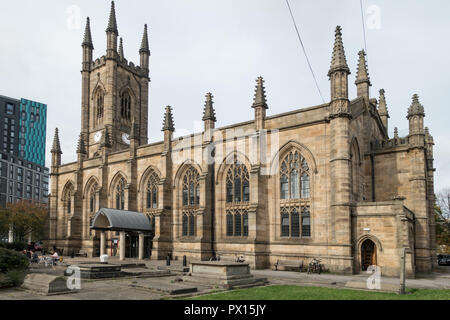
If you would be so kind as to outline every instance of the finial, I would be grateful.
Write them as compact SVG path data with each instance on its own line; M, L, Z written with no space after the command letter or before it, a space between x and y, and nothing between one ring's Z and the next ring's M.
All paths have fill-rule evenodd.
M213 97L211 93L209 91L206 95L206 99L203 116L202 120L204 121L209 120L216 122L215 111L213 107L213 103L214 103L212 99Z
M122 37L120 37L119 48L119 57L122 61L124 58L123 42L123 41Z
M387 107L387 105L385 95L385 91L384 89L380 89L379 92L379 96L378 111L381 116L388 116L389 119L389 117Z
M116 17L115 8L115 4L113 0L111 3L110 17L109 15L109 17L108 26L106 30L106 32L110 32L115 33L118 35L118 31Z
M165 130L171 131L175 131L174 127L174 123L173 119L172 110L171 106L166 106L165 110L165 114L163 122L163 126L162 131L167 131Z
M80 134L79 136L77 148L77 153L80 154L86 154L86 150L84 141L83 136L83 134Z
M331 65L328 75L330 76L333 72L338 71L345 71L349 74L350 74L350 70L348 67L346 59L345 54L342 38L342 31L341 33L342 28L339 26L337 26L335 32L335 39L332 58Z
M147 25L146 23L144 26L144 31L141 43L141 47L140 48L139 53L146 53L150 54L148 38Z
M58 128L55 128L54 139L53 138L53 143L52 147L51 152L52 153L62 154L59 137L59 133Z
M359 57L358 66L356 79L355 84L358 84L366 82L370 85L371 85L368 70L366 56L366 54L364 50L362 50L358 52Z
M414 94L412 98L412 102L411 105L408 110L408 114L407 118L412 117L410 116L416 115L425 116L424 112L424 108L422 104L421 104L419 100L419 96L416 94Z
M259 76L256 81L257 83L255 91L254 102L252 106L252 108L260 107L264 107L265 109L269 109L267 104L264 83L265 82L261 76Z
M94 48L93 45L91 32L90 27L90 19L91 18L87 17L86 24L82 46L86 46L92 49Z

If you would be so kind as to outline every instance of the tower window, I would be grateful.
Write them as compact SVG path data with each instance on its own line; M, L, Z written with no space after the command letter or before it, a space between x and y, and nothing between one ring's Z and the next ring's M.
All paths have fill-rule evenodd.
M128 92L124 92L121 96L121 117L126 120L130 120L131 118L131 98Z
M104 96L102 91L100 89L96 94L95 102L96 104L96 110L95 108L96 115L95 119L96 117L97 124L101 123L103 117L104 111Z

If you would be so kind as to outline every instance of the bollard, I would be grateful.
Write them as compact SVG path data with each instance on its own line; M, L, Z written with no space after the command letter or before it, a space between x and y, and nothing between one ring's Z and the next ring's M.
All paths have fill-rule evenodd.
M401 250L400 263L400 287L399 294L405 294L405 289L406 263L406 248L402 248Z
M187 265L187 259L185 254L183 257L183 267L186 267Z

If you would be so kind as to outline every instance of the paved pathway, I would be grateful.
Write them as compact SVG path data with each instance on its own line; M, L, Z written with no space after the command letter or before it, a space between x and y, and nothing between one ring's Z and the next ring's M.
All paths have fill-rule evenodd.
M179 277L175 275L174 276L150 278L120 278L112 280L82 280L82 288L79 292L61 295L49 296L44 296L18 289L6 289L0 290L0 300L21 299L56 300L117 300L121 299L132 300L152 300L171 297L168 292L173 289L182 288L190 285L175 280ZM365 282L369 275L365 274L355 275L315 274L268 270L251 270L255 276L267 278L271 284L287 284L338 287L344 287L347 281L354 281ZM447 273L434 273L425 277L416 279L406 279L406 288L419 288L450 289L450 266ZM165 265L165 261L128 259L121 263L118 258L114 257L108 261L113 264L126 263L145 263L147 268L155 270L158 266ZM64 263L69 265L90 262L98 262L98 258L65 258ZM382 283L393 284L398 284L400 279L396 278L381 277ZM204 286L197 286L199 293L204 294L216 289ZM51 268L53 273L62 273L63 266ZM181 265L181 261L174 261L173 264Z
M272 282L287 284L308 285L323 285L332 286L336 285L340 286L344 286L347 281L354 281L365 282L370 275L369 274L347 275L325 274L319 274L321 275L284 271L262 270L253 270L252 272L255 276L266 277ZM406 288L412 288L444 289L450 289L450 273L434 273L424 278L410 279L406 279ZM381 283L394 284L399 284L399 278L381 277Z

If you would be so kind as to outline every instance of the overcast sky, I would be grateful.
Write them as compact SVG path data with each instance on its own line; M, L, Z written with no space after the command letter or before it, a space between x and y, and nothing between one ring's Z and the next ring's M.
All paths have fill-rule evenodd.
M322 103L293 28L285 0L116 0L116 9L119 33L124 40L125 57L138 65L140 44L144 24L148 23L150 44L149 143L162 140L161 128L164 106L173 105L176 136L200 130L202 113L206 92L211 91L214 96L218 127L253 118L252 102L256 77L264 76L269 106L268 116ZM17 98L23 97L48 104L47 141L47 166L50 166L50 150L55 126L59 127L64 163L76 160L76 141L80 131L81 69L81 45L86 17L90 16L95 58L105 55L106 39L105 31L109 15L110 1L102 0L67 1L63 0L23 0L19 1L3 1L0 13L0 94ZM405 117L413 94L418 93L426 114L425 122L435 139L436 190L450 186L449 110L450 36L450 1L396 0L363 0L370 76L372 81L371 95L377 98L380 87L385 89L390 117L389 130L391 137L394 126L398 126L400 135L408 135L408 123ZM355 80L358 52L364 45L359 0L289 0L325 101L329 101L329 84L327 75L331 58L335 25L341 25L348 63L351 70L349 91L351 99L356 96Z

